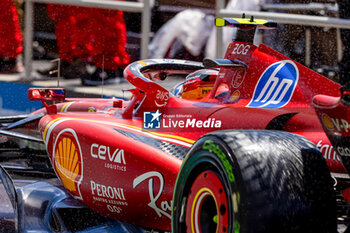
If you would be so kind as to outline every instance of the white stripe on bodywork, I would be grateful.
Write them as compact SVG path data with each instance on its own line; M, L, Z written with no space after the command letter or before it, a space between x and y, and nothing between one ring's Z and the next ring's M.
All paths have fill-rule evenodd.
M66 104L63 112L67 112L69 108L74 102L70 102Z
M47 132L45 140L46 148L47 150L47 146L49 139L50 135L53 129L59 124L65 121L70 120L77 120L81 121L81 120L90 122L94 122L102 124L111 125L120 128L128 129L129 130L143 134L156 139L160 139L161 140L170 142L175 143L188 148L192 146L192 144L179 140L176 139L159 136L151 133L145 132L141 130L130 127L116 123L112 123L108 122L91 120L86 119L74 118L63 118L52 124L49 128Z
M64 118L62 119L61 119L55 122L51 125L50 125L48 130L47 131L46 136L44 135L46 137L45 139L46 151L48 151L48 143L50 136L51 133L54 128L59 124L65 121L70 120L69 118Z

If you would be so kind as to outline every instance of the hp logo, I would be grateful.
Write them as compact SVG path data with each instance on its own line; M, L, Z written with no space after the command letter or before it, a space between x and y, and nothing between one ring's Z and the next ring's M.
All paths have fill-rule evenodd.
M299 72L297 67L294 62L288 60L284 60L279 62L274 63L267 68L259 79L255 87L253 97L247 107L262 108L280 108L288 104L293 94L299 78Z

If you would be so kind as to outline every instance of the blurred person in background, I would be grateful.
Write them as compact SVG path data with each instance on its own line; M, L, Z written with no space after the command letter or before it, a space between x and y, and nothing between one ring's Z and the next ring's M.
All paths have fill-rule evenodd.
M61 73L64 78L82 78L82 85L89 85L94 86L104 84L114 83L117 77L122 77L121 70L131 61L125 49L126 43L126 29L122 11L72 6L66 5L48 4L48 10L50 18L56 22L56 33L58 48L58 54L61 61ZM49 76L49 71L57 69L57 65L46 70L37 71L42 75Z
M225 9L228 10L237 10L242 11L243 14L246 11L260 11L262 3L263 5L265 1L266 0L247 0L243 1L237 0L229 0ZM239 30L236 28L228 27L224 27L222 30L222 47L221 54L224 55L230 42L236 39L237 30ZM208 39L208 41L205 50L205 56L209 58L215 58L216 56L216 27L213 27L213 29ZM256 36L255 35L254 42L257 46L258 40L257 42L258 37Z
M172 58L201 61L204 57L211 58L216 58L216 29L213 24L214 20L214 16L205 14L204 12L198 9L187 9L178 13L160 28L154 36L149 46L149 58ZM243 1L237 0L231 0L227 2L226 10L256 11L260 10L260 6L265 0L247 0ZM223 30L222 54L224 54L229 44L236 35L237 28L224 27Z
M22 53L23 49L22 44L22 35L20 29L19 21L17 11L13 0L0 0L0 73L16 73L24 71L21 62L17 61L18 55Z
M82 30L82 36L80 38L85 45L87 56L86 60L89 64L93 64L94 68L93 72L87 72L82 77L82 85L99 85L102 80L106 83L112 83L115 81L115 77L121 77L123 76L122 72L126 65L130 63L130 58L125 48L126 46L126 28L124 20L123 12L119 10L99 9L89 8L87 13L88 17L81 21L79 21L79 26Z
M79 30L77 24L78 18L83 17L78 14L83 14L82 10L85 8L66 5L48 4L47 9L50 19L54 21L56 25L56 37L58 49L58 53L60 60L60 72L63 77L67 79L77 78L85 72L85 65L83 61L78 58L83 58L82 54L83 50L83 44L78 48L76 36L77 38ZM50 76L50 71L58 70L58 63L56 63L50 68L43 70L38 70L38 73L44 76Z

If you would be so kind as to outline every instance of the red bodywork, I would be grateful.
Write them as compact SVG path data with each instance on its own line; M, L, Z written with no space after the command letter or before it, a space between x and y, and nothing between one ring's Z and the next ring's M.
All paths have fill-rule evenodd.
M349 91L343 86L339 92L343 95L341 97L337 97L325 95L318 95L314 97L313 102L315 108L319 118L322 126L337 154L338 159L340 159L349 173L350 169L350 132L349 128L350 126L349 121L350 117L349 116L350 112L349 103ZM348 188L343 191L343 195L345 199L350 200L350 189ZM347 176L342 178L348 178Z
M154 71L147 69L141 70L151 63L161 63L182 62L171 60L147 60L133 63L124 70L124 77L137 88L132 90L133 96L129 101L106 100L100 101L92 100L65 103L59 106L57 113L48 114L40 120L39 128L55 171L67 189L78 199L90 208L108 217L147 227L170 230L171 204L174 186L183 159L193 143L207 132L224 129L268 129L283 130L304 136L315 143L326 159L332 174L347 174L339 160L320 124L312 104L312 98L318 94L325 94L339 96L339 85L293 61L264 45L257 47L251 43L231 42L224 58L242 65L221 67L214 88L202 99L196 101L183 99L173 96L170 92L151 80L157 78ZM144 111L161 112L164 126L160 129L143 129L143 115ZM196 119L197 123L185 128L187 119ZM175 120L177 114L186 123L182 124ZM283 75L290 74L295 76L293 82ZM207 121L208 127L204 127L200 120ZM267 104L254 107L259 102Z
M15 60L19 54L23 51L22 41L22 37L19 20L16 7L15 6L14 1L10 0L2 0L0 3L0 36L1 40L0 41L0 58L2 59L9 58Z

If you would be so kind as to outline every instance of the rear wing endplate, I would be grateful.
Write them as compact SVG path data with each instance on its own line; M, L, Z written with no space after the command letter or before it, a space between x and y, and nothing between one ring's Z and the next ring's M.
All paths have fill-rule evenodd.
M259 29L273 29L277 27L277 23L275 21L260 19L254 19L254 17L249 18L251 19L243 18L216 18L215 20L215 24L217 27L221 27L226 26L236 27L240 29L250 29L255 27Z
M253 15L250 19L246 18L245 19L245 14L243 14L242 18L216 18L215 20L215 24L218 28L219 27L229 26L238 28L237 34L235 40L241 42L253 43L256 30L257 29L273 29L277 27L277 23L275 21L260 19L254 19Z

